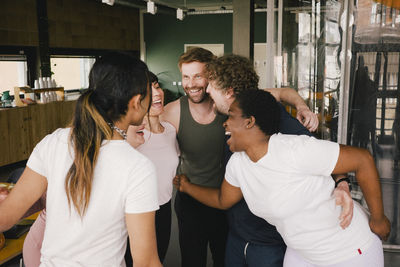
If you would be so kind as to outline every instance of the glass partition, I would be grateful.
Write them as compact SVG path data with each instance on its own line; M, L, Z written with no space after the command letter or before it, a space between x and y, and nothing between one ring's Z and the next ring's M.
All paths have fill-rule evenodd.
M282 55L286 62L278 68L275 67L275 85L279 85L281 77L287 76L287 85L297 90L312 110L319 115L320 126L316 135L320 138L338 141L338 136L342 134L341 142L368 149L374 157L381 179L385 211L392 223L392 231L389 239L385 244L385 248L400 250L400 212L399 208L400 200L399 192L400 188L399 162L400 156L400 74L400 10L371 0L323 1L278 1L282 6L276 5L277 10L282 9L282 17L277 19L282 21L282 40L282 51L275 50L275 55ZM352 195L363 204L362 194L356 187ZM341 122L346 130L342 132L337 129ZM275 11L275 16L279 16L279 12Z
M400 200L399 192L400 188L399 162L400 154L400 142L399 138L400 130L400 108L399 104L400 96L399 84L400 56L400 16L397 7L384 5L372 0L360 0L355 3L355 19L354 36L352 48L352 67L353 76L351 81L349 109L349 129L347 139L350 144L369 149L373 155L380 175L384 199L385 213L392 222L392 232L386 245L390 248L400 250L400 212L399 208Z
M283 76L287 75L286 83L283 84L298 90L299 94L305 99L311 110L318 114L320 121L320 125L316 136L322 138L337 141L338 102L341 72L340 66L341 34L339 24L342 3L338 1L283 1L282 24L282 49L281 53L286 60L282 70ZM275 69L275 76L278 77L282 76L279 69ZM274 13L278 16L278 12Z

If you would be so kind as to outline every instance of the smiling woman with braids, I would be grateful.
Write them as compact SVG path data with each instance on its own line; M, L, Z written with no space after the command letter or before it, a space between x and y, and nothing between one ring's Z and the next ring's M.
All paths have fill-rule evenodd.
M125 266L124 257L127 235L131 240L131 250L135 266L161 266L157 253L154 222L155 212L158 208L156 178L154 165L126 142L126 131L129 125L140 125L149 107L151 96L147 66L139 60L125 54L113 53L98 59L90 72L88 91L78 99L71 128L59 129L45 137L35 148L28 161L26 170L10 194L0 205L0 232L9 228L17 222L30 206L47 190L46 212L47 218L40 266Z

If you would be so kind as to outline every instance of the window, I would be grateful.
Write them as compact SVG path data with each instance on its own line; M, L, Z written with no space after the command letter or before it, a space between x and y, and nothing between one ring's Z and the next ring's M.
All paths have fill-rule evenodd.
M89 83L88 82L88 78L90 70L95 61L95 57L80 57L76 56L72 57L60 56L52 56L50 60L51 67L51 71L53 72L52 78L56 80L57 86L62 86L66 90L87 88Z
M6 91L10 91L10 94L14 94L13 88L16 86L23 86L27 85L27 77L28 77L26 56L17 55L0 55L0 93Z

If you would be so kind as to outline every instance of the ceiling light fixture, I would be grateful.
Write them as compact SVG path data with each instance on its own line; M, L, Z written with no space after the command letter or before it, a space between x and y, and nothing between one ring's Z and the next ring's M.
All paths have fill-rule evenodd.
M181 21L183 20L185 15L184 14L183 10L180 8L178 8L176 12L176 15L177 19L181 20Z
M102 0L102 4L103 3L107 4L111 6L114 5L115 0Z
M157 7L154 2L149 0L147 3L147 12L153 14L153 15L157 13Z

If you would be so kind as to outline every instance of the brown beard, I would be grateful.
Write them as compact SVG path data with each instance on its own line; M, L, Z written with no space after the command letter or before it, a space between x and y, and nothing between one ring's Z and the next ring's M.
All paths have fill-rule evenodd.
M189 100L193 103L198 104L203 102L209 98L209 96L206 92L204 93L202 98L200 100L196 101L194 101L192 97L191 98L190 93L187 93L185 89L185 92ZM203 90L202 88L201 90Z

